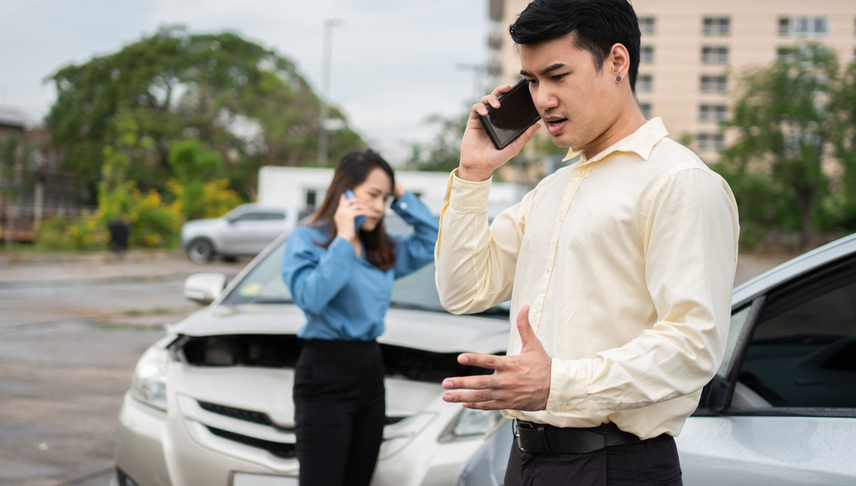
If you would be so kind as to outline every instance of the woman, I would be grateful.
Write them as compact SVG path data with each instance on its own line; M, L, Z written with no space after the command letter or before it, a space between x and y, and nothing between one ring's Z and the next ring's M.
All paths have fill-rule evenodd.
M369 485L374 470L385 422L384 374L380 349L375 339L384 332L384 317L389 305L393 280L413 272L432 261L439 224L424 204L395 181L393 171L387 162L369 149L349 152L339 161L324 200L309 224L297 226L287 241L282 267L283 278L298 306L304 311L307 321L297 335L305 341L296 366L293 392L301 486ZM386 234L383 218L390 197L396 198L390 207L415 229L409 237L397 237Z

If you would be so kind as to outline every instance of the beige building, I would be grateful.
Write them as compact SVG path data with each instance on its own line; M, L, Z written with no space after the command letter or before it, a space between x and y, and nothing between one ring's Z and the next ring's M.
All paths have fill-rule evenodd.
M780 48L805 41L820 42L834 49L842 65L856 61L856 0L633 0L642 33L641 60L637 82L638 100L647 118L661 116L673 139L683 141L692 140L691 145L705 161L716 161L717 151L726 142L717 122L729 115L729 95L740 72L747 67L769 64L776 59ZM488 71L496 82L512 82L519 78L519 55L508 33L508 27L530 0L490 0L489 11L492 28L488 41L491 49Z

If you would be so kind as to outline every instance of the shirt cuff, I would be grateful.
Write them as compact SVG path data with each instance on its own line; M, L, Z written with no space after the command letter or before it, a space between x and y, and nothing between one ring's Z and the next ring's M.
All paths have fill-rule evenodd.
M578 416L580 406L579 402L585 398L586 385L589 380L589 368L586 360L570 360L566 361L556 358L552 358L549 396L545 412L558 416Z
M404 211L408 211L410 205L414 204L414 199L418 200L414 194L408 190L406 190L402 197L393 201L390 208L397 213L401 210Z
M492 180L492 176L487 180L479 182L470 181L462 179L457 176L457 168L451 174L449 180L446 197L449 207L458 211L472 213L484 211L487 207L489 193Z

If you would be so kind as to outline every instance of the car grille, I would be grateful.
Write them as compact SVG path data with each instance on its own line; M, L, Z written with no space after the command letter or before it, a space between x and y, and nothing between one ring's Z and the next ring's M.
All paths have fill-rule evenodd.
M273 427L281 430L292 431L294 428L283 427L276 425L266 413L236 408L202 401L198 401L199 407L209 412L245 421Z
M242 409L201 401L197 401L200 407L209 412L218 414L245 421L269 426L286 431L293 431L293 428L280 426L274 423L266 413ZM385 424L389 425L397 423L407 417L404 416L385 416Z
M210 426L205 427L214 435L253 447L263 449L280 458L294 458L296 455L294 443L285 443L270 441L235 433Z
M280 458L292 458L296 456L294 442L286 442L274 441L236 432L232 430L227 430L202 422L209 432L216 436L252 447L265 450ZM244 409L198 400L197 401L198 406L207 412L246 422L267 426L282 432L294 432L294 427L283 427L274 423L267 413ZM385 420L386 425L396 424L406 418L405 416L387 416Z

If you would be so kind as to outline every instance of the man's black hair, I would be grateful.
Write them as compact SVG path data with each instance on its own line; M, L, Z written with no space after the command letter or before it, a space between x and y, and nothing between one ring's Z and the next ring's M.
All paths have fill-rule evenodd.
M634 93L640 58L640 42L641 34L634 9L628 0L533 0L523 11L509 29L512 38L518 45L535 44L574 32L574 41L576 46L591 53L596 68L599 73L613 45L619 43L625 46L629 53L630 63L628 75L630 86Z

